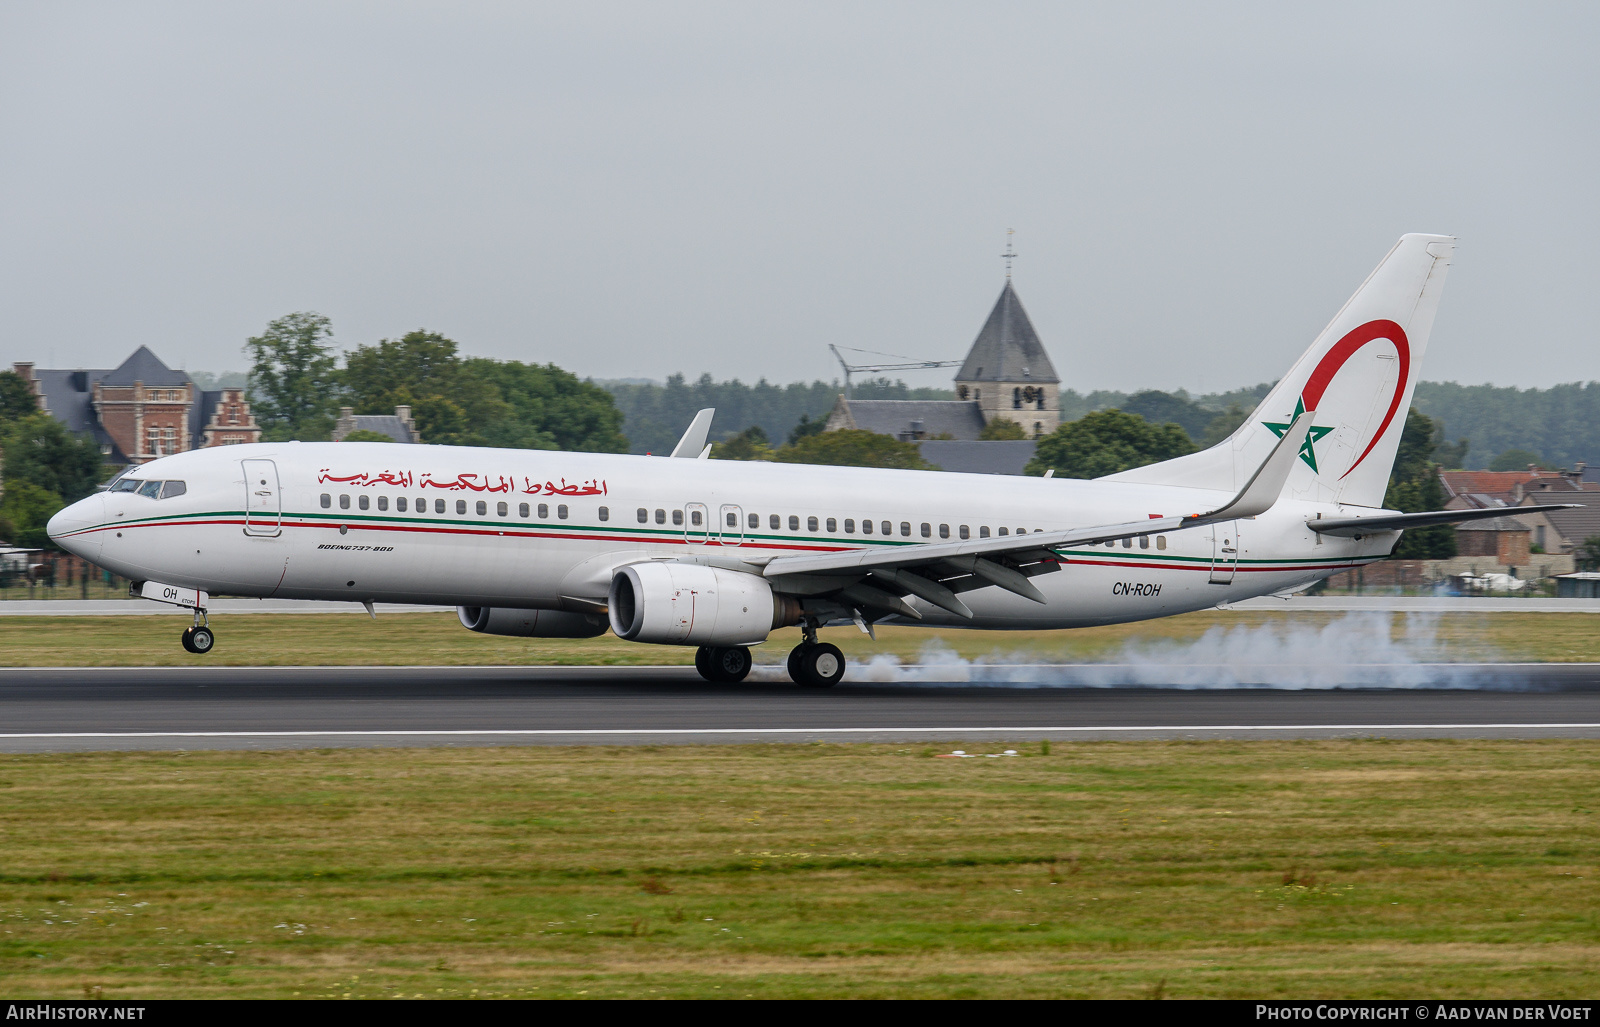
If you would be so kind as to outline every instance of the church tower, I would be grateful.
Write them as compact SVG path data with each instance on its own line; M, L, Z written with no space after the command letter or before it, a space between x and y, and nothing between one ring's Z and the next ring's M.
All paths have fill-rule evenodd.
M1053 433L1060 423L1059 378L1025 311L1008 275L1003 290L955 378L958 399L978 403L985 425L1001 418L1018 422L1029 438L1039 438Z

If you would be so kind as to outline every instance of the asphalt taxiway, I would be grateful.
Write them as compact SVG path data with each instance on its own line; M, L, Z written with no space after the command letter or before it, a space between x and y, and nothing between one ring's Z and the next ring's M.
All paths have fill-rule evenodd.
M858 741L985 741L1054 739L1335 737L1600 738L1600 664L1501 664L1470 667L1470 687L1361 688L1164 687L1090 688L1052 685L1045 667L1026 681L962 682L916 681L846 682L831 690L800 689L767 670L760 679L732 687L707 684L686 668L567 667L0 668L0 752L210 749L348 746Z

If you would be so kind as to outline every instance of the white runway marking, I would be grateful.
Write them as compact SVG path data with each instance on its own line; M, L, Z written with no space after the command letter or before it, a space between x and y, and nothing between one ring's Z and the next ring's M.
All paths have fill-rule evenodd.
M748 735L942 733L1008 732L1012 734L1118 732L1231 732L1538 729L1555 730L1600 730L1600 723L1445 723L1253 725L1073 726L976 727L972 726L900 727L751 728L615 729L487 729L389 730L97 732L0 733L0 740L45 739L224 738L410 737L494 736L499 737L538 736L669 735Z

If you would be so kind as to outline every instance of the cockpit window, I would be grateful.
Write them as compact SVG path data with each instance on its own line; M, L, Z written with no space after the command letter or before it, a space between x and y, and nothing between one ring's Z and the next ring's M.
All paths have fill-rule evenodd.
M124 477L115 481L110 488L110 492L135 492L139 495L154 499L165 499L186 494L186 482L179 480L144 480Z

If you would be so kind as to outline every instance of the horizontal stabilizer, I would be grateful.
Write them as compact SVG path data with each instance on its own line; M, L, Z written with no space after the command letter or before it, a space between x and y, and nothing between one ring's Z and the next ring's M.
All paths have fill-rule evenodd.
M1509 507L1393 514L1347 518L1319 519L1308 520L1306 525L1319 534L1358 538L1377 533L1499 517L1514 517L1520 512L1541 512L1558 509L1580 508L1585 504L1550 504L1532 508L1519 508Z

